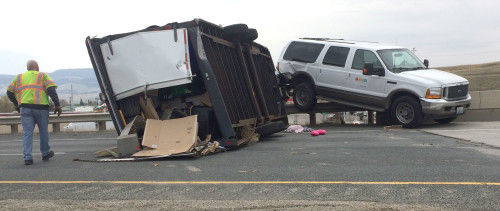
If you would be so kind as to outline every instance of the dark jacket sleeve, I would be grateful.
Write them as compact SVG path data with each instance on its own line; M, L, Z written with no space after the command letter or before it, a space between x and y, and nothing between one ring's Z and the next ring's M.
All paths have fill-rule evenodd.
M7 95L10 101L17 107L18 105L18 103L14 93L9 91L7 91Z
M52 86L52 87L47 88L47 90L48 94L54 103L55 106L60 106L60 104L57 92L56 91L55 87Z

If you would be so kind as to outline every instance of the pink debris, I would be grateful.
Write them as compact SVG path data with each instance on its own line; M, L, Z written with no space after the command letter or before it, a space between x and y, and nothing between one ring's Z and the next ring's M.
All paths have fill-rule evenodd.
M309 133L313 136L318 136L319 135L318 131L312 131Z

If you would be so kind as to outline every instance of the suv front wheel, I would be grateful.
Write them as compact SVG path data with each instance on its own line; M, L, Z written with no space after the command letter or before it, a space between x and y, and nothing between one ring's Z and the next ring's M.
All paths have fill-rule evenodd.
M315 106L317 100L316 96L315 91L311 84L307 82L303 82L294 87L293 95L293 99L295 106L299 109L303 111L305 111L309 110Z
M401 96L394 101L391 106L391 117L394 124L401 125L406 128L414 128L420 125L421 121L422 123L423 116L421 108L417 100L410 96Z

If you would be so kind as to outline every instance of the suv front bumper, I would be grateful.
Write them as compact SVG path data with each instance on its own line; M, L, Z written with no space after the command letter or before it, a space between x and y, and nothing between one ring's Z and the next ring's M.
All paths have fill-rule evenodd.
M453 101L449 101L442 99L432 99L420 98L423 113L426 115L437 116L457 116L465 113L465 112L470 106L471 98L470 94L464 99Z

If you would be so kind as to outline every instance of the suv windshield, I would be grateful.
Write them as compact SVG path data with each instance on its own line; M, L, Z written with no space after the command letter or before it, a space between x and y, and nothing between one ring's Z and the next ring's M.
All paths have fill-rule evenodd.
M378 50L377 52L383 61L386 66L391 72L398 73L405 71L415 70L422 69L426 69L423 63L411 52L407 49L387 49L383 50Z

